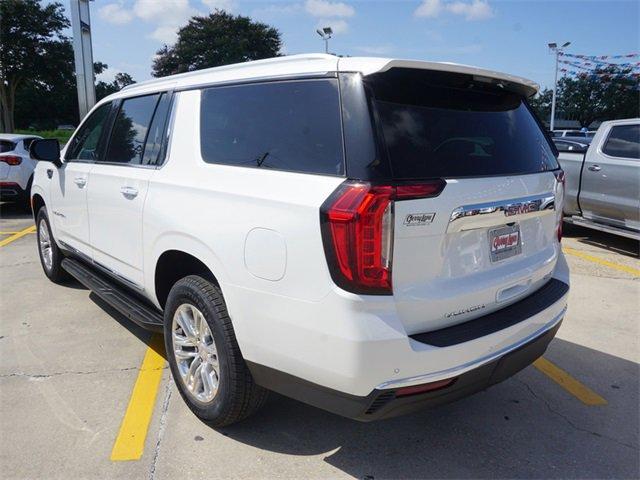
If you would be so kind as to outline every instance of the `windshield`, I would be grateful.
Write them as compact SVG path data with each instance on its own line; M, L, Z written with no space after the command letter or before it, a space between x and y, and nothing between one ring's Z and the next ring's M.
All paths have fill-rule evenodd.
M394 178L398 180L437 177L493 176L532 173L556 169L558 165L553 150L525 101L519 94L510 92L497 85L466 75L407 69L393 69L388 72L373 75L365 80L371 96L375 115L382 137L383 148L386 152Z

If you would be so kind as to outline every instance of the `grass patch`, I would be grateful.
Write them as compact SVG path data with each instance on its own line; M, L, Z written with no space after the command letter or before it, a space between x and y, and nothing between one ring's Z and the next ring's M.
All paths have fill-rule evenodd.
M73 133L73 131L69 130L59 130L16 130L15 133L29 135L33 135L40 136L44 138L48 138L57 139L62 144L66 144Z

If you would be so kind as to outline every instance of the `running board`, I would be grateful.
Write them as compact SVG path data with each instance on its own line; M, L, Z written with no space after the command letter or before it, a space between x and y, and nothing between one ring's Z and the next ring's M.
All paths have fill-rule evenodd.
M136 324L145 329L162 333L164 323L162 313L135 296L106 276L100 273L78 260L71 258L63 258L62 267L71 275L86 287L97 295L108 304Z
M564 221L571 224L604 232L629 238L640 241L640 232L603 224L588 220L582 217L573 216L571 217L565 217Z

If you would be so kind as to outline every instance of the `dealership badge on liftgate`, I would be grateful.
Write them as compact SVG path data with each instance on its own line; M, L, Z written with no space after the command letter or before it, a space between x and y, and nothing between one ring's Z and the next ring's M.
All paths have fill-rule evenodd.
M410 214L406 215L404 222L404 226L422 226L430 224L433 222L435 216L435 212L430 213L418 213Z

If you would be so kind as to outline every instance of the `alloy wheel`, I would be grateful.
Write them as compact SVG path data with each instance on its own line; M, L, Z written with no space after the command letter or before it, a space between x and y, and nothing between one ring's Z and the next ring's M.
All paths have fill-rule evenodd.
M172 338L173 352L182 383L190 393L200 402L209 403L214 399L218 391L220 375L220 368L217 351L211 330L203 314L193 305L184 303L177 308L174 314L172 324Z

